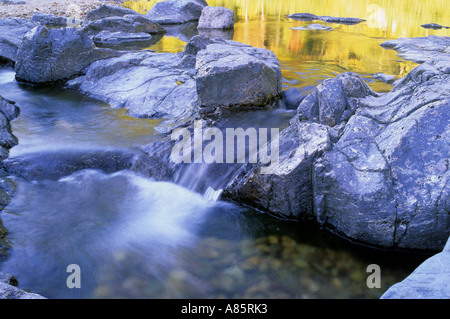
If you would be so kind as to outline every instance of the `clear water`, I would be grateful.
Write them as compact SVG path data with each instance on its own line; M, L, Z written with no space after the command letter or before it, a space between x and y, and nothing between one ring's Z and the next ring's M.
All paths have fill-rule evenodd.
M83 170L56 180L26 180L10 175L9 182L16 188L16 196L0 215L4 227L8 232L4 241L9 247L0 264L0 270L14 275L19 279L19 286L52 298L378 298L391 285L402 280L428 256L388 252L354 245L311 224L292 223L278 220L249 208L221 201L212 201L202 195L209 185L221 185L230 171L218 172L211 166L191 167L179 174L177 183L158 182L125 170L110 174L95 170ZM371 79L373 73L380 71L402 77L416 64L398 59L395 52L382 49L378 44L387 39L401 36L444 35L445 31L420 30L420 24L434 22L443 24L446 17L440 1L430 1L423 9L415 3L406 7L402 1L377 1L378 7L370 7L364 0L346 8L334 2L262 1L230 1L238 19L233 36L234 40L273 50L279 58L283 74L285 88L293 86L306 94L325 79L346 71L354 71L366 78L374 89L381 92L389 90L390 86ZM0 70L0 95L16 102L21 109L21 116L12 123L14 133L19 139L19 145L11 150L11 159L42 151L65 152L69 150L135 150L158 137L154 128L158 120L133 119L120 110L70 91L53 88L39 89L20 85L14 81L14 71ZM333 32L302 32L289 29L307 23L284 18L285 13L306 12L339 16L374 17L366 23L355 26L333 25ZM240 113L229 119L230 126L285 127L292 114L288 109ZM179 37L167 36L151 48L159 52L176 52L182 50L186 42ZM374 263L380 265L382 272L382 289L370 289L366 287L367 266ZM67 268L72 263L81 267L81 289L70 289L66 286ZM226 1L211 1L216 5L228 6Z

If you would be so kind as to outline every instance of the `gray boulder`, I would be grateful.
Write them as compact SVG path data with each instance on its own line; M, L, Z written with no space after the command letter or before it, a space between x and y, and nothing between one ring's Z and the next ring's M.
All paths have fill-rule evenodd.
M37 12L35 12L32 17L31 20L44 26L49 27L67 27L67 23L68 21L66 17L58 16Z
M235 23L234 12L230 9L222 7L217 7L207 6L203 8L199 21L198 25L198 29L233 29Z
M203 8L209 4L204 0L164 0L164 1L156 3L146 14L147 17L156 22L160 24L178 24L187 22L192 21L198 21L201 15Z
M97 60L108 58L121 54L113 50L96 48L92 39L79 29L71 28L49 29L42 26L34 28L25 35L18 49L18 59L15 68L17 80L24 82L36 84L45 84L68 79L80 74L82 70Z
M450 295L450 268L448 267L450 263L450 238L443 250L443 251L431 257L421 264L412 274L402 281L389 288L381 297L381 299L448 299Z
M92 35L96 34L102 31L116 32L133 33L140 33L157 34L164 33L165 29L163 28L157 23L149 19L145 16L140 14L128 14L130 15L108 17L100 19L95 20L90 22L83 27L83 32Z
M91 21L112 17L122 17L128 15L140 15L137 12L130 9L118 6L114 6L106 4L103 4L98 7L88 12L85 19L87 21Z
M7 18L5 19L0 19L0 64L7 63L14 64L17 59L17 52L18 48L22 41L23 36L29 31L36 26L36 23L26 19L14 18Z
M200 105L205 108L214 109L218 107L253 106L262 106L267 104L273 99L280 96L282 88L282 78L278 60L274 53L266 49L257 48L231 41L226 41L226 44L211 44L197 54L196 59L196 82L199 101Z
M221 106L262 105L281 93L281 74L275 54L267 50L255 48L235 42L196 36L185 46L185 51L177 54L169 53L135 52L126 54L120 57L95 62L86 69L86 74L68 83L68 87L76 88L83 93L108 103L115 107L125 107L131 116L146 118L162 118L166 120L158 127L163 131L171 130L171 127L187 123L199 114L199 106L215 108ZM240 88L239 93L233 88ZM217 92L223 92L221 97ZM234 90L230 93L225 90Z

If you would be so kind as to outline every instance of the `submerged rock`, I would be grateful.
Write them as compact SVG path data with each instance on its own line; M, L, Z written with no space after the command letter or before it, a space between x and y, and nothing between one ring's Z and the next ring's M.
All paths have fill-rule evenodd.
M381 81L385 83L390 84L394 83L395 79L395 77L394 75L390 75L382 73L377 73L373 75L373 78Z
M198 29L233 29L235 23L234 12L230 9L222 7L217 7L207 6L203 8L199 21L198 25Z
M187 22L192 21L198 21L201 15L203 8L209 4L204 0L163 0L165 1L157 2L145 15L152 20L160 24L178 24Z
M17 57L17 52L18 48L22 41L23 36L29 31L36 26L36 23L26 19L16 18L8 18L4 19L0 19L0 65L5 63L12 64L16 63Z
M450 270L448 266L450 263L450 237L449 240L443 250L443 251L431 257L424 262L405 279L389 288L381 297L381 299L448 299L450 295Z
M17 62L15 68L17 81L35 84L45 84L68 79L80 74L80 72L94 61L120 55L116 50L96 48L91 38L79 29L72 28L50 29L39 25L27 33L19 47L17 56L18 56Z
M133 164L135 153L130 151L115 151L93 150L89 151L75 150L60 151L54 152L49 151L45 152L39 152L31 153L8 159L0 163L0 167L10 174L29 180L56 180L62 177L84 169L95 169L104 171L106 173L111 173L130 168Z
M313 14L307 13L296 13L294 14L288 15L287 17L295 20L308 21L317 20L321 20L328 23L350 24L357 24L367 20L360 19L358 18L338 17L322 16L318 16Z
M332 31L333 29L333 28L319 24L311 24L307 26L304 26L290 28L293 30L319 30Z
M432 29L436 30L444 28L446 29L450 28L450 27L446 26L444 26L434 23L427 23L429 24L424 24L420 26L423 28L428 29Z

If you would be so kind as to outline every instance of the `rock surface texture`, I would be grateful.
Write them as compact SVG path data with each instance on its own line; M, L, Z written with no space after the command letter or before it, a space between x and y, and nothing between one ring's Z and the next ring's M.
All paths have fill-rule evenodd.
M353 73L345 73L324 82L300 103L297 116L291 121L291 125L280 134L280 166L272 168L270 174L260 174L261 165L247 165L225 192L224 196L252 205L279 216L293 219L312 218L332 231L358 242L384 247L395 247L424 250L441 250L450 234L449 180L450 126L450 93L448 89L450 78L450 64L448 59L433 60L430 56L437 56L427 51L422 53L430 61L417 67L397 83L392 91L385 94L378 94L372 91L359 76ZM419 58L419 51L412 41L402 40L413 53L415 58ZM435 47L441 47L446 39L432 37L429 41L436 41Z
M449 240L443 251L426 260L409 276L401 282L394 285L387 290L381 297L381 299L448 299L450 295L450 270L449 266L450 262L450 237Z
M230 9L222 7L217 7L207 6L203 8L199 21L198 25L198 29L233 29L235 23L234 12Z
M204 0L167 0L160 2L156 3L146 14L147 17L156 22L160 24L176 24L185 23L191 21L198 21L202 13L203 8L209 4Z
M14 64L17 59L17 51L22 41L22 39L26 33L36 26L36 23L26 19L14 18L7 18L5 19L0 19L0 64L6 63L10 63Z

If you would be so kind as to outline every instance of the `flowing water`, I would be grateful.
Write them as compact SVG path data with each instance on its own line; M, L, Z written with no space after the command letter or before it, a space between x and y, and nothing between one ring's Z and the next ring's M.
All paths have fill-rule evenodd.
M377 298L391 285L403 279L428 256L395 252L386 252L354 245L309 223L289 223L248 208L220 200L220 190L234 173L234 168L221 168L201 164L186 166L177 173L174 183L158 182L126 170L110 173L93 169L84 169L53 178L28 179L17 176L4 177L2 183L8 182L15 191L12 201L0 214L7 235L0 244L8 248L0 264L0 271L15 275L19 280L19 286L52 298L369 298ZM325 79L347 71L353 71L363 76L374 89L380 92L389 91L391 86L372 79L373 73L380 72L402 77L416 65L398 58L395 52L381 48L379 44L385 40L404 36L449 35L449 30L426 30L419 26L424 23L448 24L449 16L445 0L373 1L289 1L209 0L210 5L226 6L234 10L237 20L234 32L225 35L235 40L274 51L281 62L284 88L295 87L305 95ZM15 83L13 70L0 70L0 95L17 102L22 114L11 124L20 144L11 150L11 160L31 155L38 159L46 158L40 154L113 150L131 152L159 137L154 129L158 120L130 118L125 112L73 92L56 88L32 88ZM221 125L236 127L285 127L293 114L292 110L280 109L236 114ZM284 15L305 12L322 15L364 18L368 21L357 25L326 24L334 27L334 31L297 31L290 28L310 23L288 19ZM173 29L151 48L159 52L175 52L183 50L187 40L197 33L191 25L187 30ZM382 289L369 289L366 284L367 266L374 263L380 265L382 272ZM70 289L66 286L67 268L72 263L81 267L81 289ZM123 4L143 13L155 2L146 0Z

